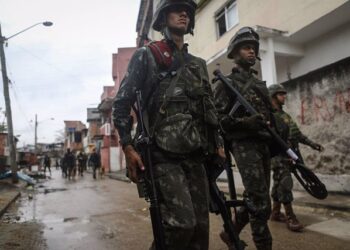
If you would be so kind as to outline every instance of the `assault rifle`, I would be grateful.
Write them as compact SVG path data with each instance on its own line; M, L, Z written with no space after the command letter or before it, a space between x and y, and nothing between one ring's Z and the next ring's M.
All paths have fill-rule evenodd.
M241 206L246 206L245 201L243 200L237 200L237 197L234 180L232 169L232 164L230 155L228 151L229 150L225 150L226 158L225 162L221 164L209 164L207 171L209 185L210 201L210 212L217 214L220 214L224 223L223 226L224 230L227 234L231 243L234 245L235 249L240 250L244 250L246 243L240 240L239 235L235 226L232 221L232 217L231 208L233 208L236 217L236 207ZM216 182L218 177L224 171L226 171L228 183L230 198L228 201L226 198L224 192L220 190Z
M151 157L151 153L150 148L151 144L150 137L148 133L148 129L145 124L143 117L142 102L142 96L141 91L137 90L136 93L136 105L137 115L139 126L140 132L139 136L136 141L136 147L141 156L142 160L145 165L145 173L139 173L141 176L138 186L140 197L145 197L146 201L150 203L150 207L149 207L153 233L154 239L154 243L156 250L166 250L164 238L164 233L159 202L156 187L154 176L154 171Z
M288 145L273 129L266 125L266 130L270 133L274 140L280 147L282 152L284 152L292 159L293 165L292 172L296 178L308 193L314 197L318 199L324 199L328 196L328 192L325 186L311 170L306 167L297 155ZM232 91L240 105L241 105L252 115L258 114L258 113L233 85L230 80L225 77L219 69L214 71L215 78L214 81L220 80L225 84L230 91ZM234 107L235 109L237 105L235 103Z

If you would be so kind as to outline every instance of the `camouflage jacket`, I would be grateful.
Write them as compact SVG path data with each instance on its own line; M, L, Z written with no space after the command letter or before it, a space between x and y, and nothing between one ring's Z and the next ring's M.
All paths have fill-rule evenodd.
M141 90L144 99L149 100L147 104L147 108L149 120L149 127L157 130L156 121L159 116L160 107L166 90L169 86L169 83L175 76L160 69L149 47L145 46L136 51L132 57L125 77L122 81L120 88L113 104L113 118L114 124L118 131L120 138L120 143L124 146L132 143L131 133L132 123L130 116L131 107L135 102L136 97L135 94L136 90ZM191 101L186 101L187 106L182 106L172 102L176 102L175 98L170 99L166 109L166 115L173 115L178 113L189 114L193 116L195 120L195 125L201 134L201 137L206 139L203 143L214 148L219 147L221 143L218 133L218 122L217 113L214 105L212 92L209 84L207 71L205 62L203 59L190 55L187 51L187 46L180 52L173 43L169 42L173 52L173 59L178 65L177 69L187 66L196 68L196 73L194 77L202 82L201 86L197 88L194 83L186 82L186 71L179 71L179 84L184 83L191 86L185 86L185 91L178 91L178 85L176 85L175 92L185 93L185 97ZM196 91L200 94L200 98L190 96ZM159 79L159 75L166 75L166 77ZM188 92L192 87L195 91ZM208 114L210 117L211 122L208 122ZM165 117L161 116L162 120Z
M232 73L227 77L231 80L234 86L253 107L257 112L263 115L266 121L271 121L272 109L268 93L268 90L265 82L257 79L253 74L256 73L251 69L248 73L236 67L232 69ZM243 106L240 106L233 115L229 128L223 128L225 131L225 140L249 138L270 138L270 136L265 130L259 131L252 131L244 127L242 123L242 118L250 115ZM236 98L228 88L222 82L218 82L214 90L215 105L219 114L219 119L221 120L228 117L229 112L236 102ZM249 87L247 88L247 83L249 83Z
M296 123L288 113L286 113L282 108L278 110L275 110L274 115L284 122L288 127L289 128L288 139L288 140L293 148L297 148L298 147L298 143L303 143L301 144L309 145L313 143L312 141L308 139L308 137L303 134L298 127Z

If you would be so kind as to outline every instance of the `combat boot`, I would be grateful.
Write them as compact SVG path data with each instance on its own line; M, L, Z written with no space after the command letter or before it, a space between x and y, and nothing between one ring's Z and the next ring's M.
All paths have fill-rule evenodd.
M286 223L287 227L290 231L297 232L301 232L304 227L297 219L296 216L293 211L292 204L290 203L288 204L284 204L284 206L286 213L287 218Z
M229 236L225 231L221 231L220 236L221 240L227 245L228 249L229 250L236 250L236 249L233 244L230 240Z
M231 241L229 235L224 231L223 230L220 234L220 237L223 242L228 246L228 250L237 250ZM232 223L233 223L236 230L237 230L237 234L239 235L242 230L243 229L245 225L241 225L237 223L236 222L234 218L232 221ZM240 242L244 245L247 245L242 241Z
M272 250L272 242L270 241L262 243L256 243L255 245L257 250Z
M281 209L281 203L279 202L275 202L274 200L273 205L273 206L270 218L271 221L282 222L286 222L286 216L280 211Z

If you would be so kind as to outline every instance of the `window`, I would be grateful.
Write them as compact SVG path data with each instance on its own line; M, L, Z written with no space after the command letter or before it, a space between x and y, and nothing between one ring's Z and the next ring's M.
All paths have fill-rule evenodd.
M216 23L217 27L217 31L218 37L220 37L238 23L238 15L236 1L230 1L220 10L219 10L215 16Z
M79 143L81 143L82 139L82 135L81 132L75 132L74 135L74 142Z

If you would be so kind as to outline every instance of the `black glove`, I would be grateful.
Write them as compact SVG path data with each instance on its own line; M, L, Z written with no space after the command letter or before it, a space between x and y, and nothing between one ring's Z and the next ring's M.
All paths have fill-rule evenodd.
M311 147L313 149L318 151L322 151L324 150L323 146L319 144L312 141L306 137L304 135L304 138L300 138L304 140L300 140L300 142Z
M263 116L260 114L256 114L249 117L242 118L242 125L246 128L250 130L260 130L266 127L267 125L266 121L265 121Z
M323 146L319 144L315 143L312 143L310 146L311 148L315 150L320 151L320 152L324 150Z
M230 131L231 126L233 126L234 122L232 118L228 116L223 117L220 121L220 125L224 131Z

